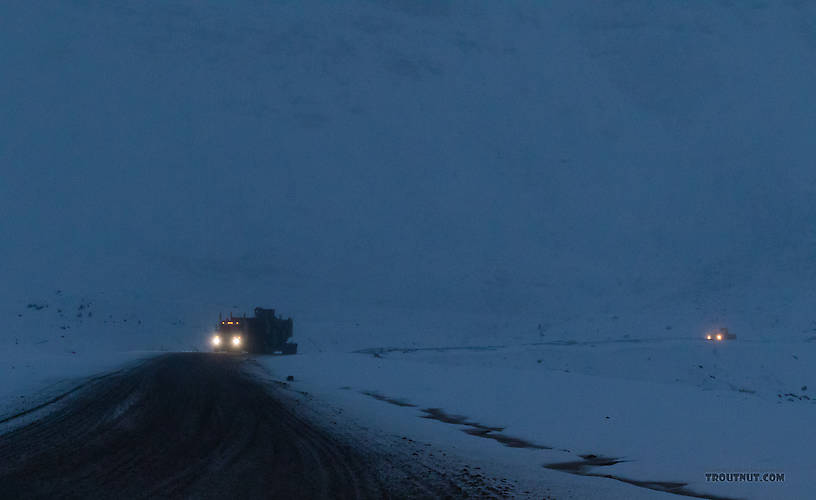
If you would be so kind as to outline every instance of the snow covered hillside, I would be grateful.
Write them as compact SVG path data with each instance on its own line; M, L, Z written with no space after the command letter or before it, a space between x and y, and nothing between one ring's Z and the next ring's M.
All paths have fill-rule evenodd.
M184 317L187 327L159 330L137 342L150 349L173 343L194 346L218 309L266 304L291 314L325 348L412 342L420 324L467 338L538 334L538 324L635 314L666 305L695 308L688 327L720 321L745 324L744 335L798 336L815 318L797 304L812 289L816 174L811 133L816 105L808 96L816 83L814 7L806 3L660 2L633 1L606 6L588 2L292 2L19 2L0 5L0 114L0 216L3 311L11 315L31 301L47 301L57 288L79 300L107 300L144 318L169 303L163 323ZM115 336L133 345L129 329L113 334L95 330L94 338ZM649 316L660 329L673 318Z

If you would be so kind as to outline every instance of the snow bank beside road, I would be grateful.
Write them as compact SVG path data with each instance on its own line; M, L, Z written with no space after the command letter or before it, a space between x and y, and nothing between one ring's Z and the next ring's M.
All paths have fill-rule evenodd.
M82 354L45 354L34 351L21 352L7 349L0 358L0 434L39 415L37 411L41 409L47 411L49 407L93 379L105 376L128 365L161 353L144 351L100 352Z
M184 316L177 313L177 304L170 305L153 300L126 298L121 296L111 297L101 293L78 294L60 289L23 298L14 296L14 290L6 289L0 292L0 317L5 318L4 326L0 332L0 415L0 421L39 406L82 384L87 379L117 370L130 363L169 351L190 350L196 346L175 335L182 330L195 330L185 324Z

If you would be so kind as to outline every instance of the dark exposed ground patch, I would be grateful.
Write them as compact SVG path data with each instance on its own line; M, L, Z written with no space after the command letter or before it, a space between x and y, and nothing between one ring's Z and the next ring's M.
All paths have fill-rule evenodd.
M372 398L392 404L397 406L404 407L415 407L416 405L406 402L401 399L397 399L388 397L373 391L361 391L361 393Z
M471 427L476 429L488 431L495 431L499 432L505 429L502 427L496 427L486 426L477 422L469 421L467 417L459 415L452 415L439 408L428 408L422 410L425 414L423 418L431 419L450 424L462 425Z
M532 443L523 439L492 431L482 429L472 428L462 430L466 433L475 436L494 440L506 446L516 448L547 449L553 449L549 447Z
M804 395L800 395L793 393L789 393L781 394L782 393L778 394L778 398L785 398L789 401L800 400L811 400L810 396Z
M468 427L462 431L473 436L494 440L506 446L516 448L545 449L552 449L551 447L535 444L520 438L519 438L500 433L505 429L501 427L493 427L470 421L466 417L459 415L451 415L438 408L429 408L421 410L426 414L422 417L435 420L450 424L462 425Z
M450 414L439 408L426 408L421 411L425 414L421 417L434 420L449 424L465 426L464 432L472 436L494 440L506 446L516 448L543 449L553 449L550 447L533 443L517 437L507 435L502 433L504 427L487 426L477 422L471 421L466 416ZM362 394L387 403L402 407L415 407L417 406L401 399L392 398L373 391L361 391Z
M661 492L669 493L681 496L714 500L734 500L734 498L700 493L687 489L688 483L663 481L649 481L637 480L609 474L591 472L592 467L602 467L614 465L625 461L618 458L599 456L593 454L581 455L582 460L549 464L543 467L576 475L611 479L639 487Z
M379 357L385 354L392 353L399 353L403 354L427 352L472 351L493 351L508 348L508 345L487 345L485 346L458 346L424 347L413 348L403 347L383 347L367 348L354 351L352 353L367 354ZM625 338L594 340L555 340L526 343L520 345L527 346L591 346L605 344L619 344L662 343L668 341L684 341L691 340L687 337L672 337L670 338Z
M472 351L491 351L507 347L504 345L497 345L493 346L462 346L440 347L407 348L393 347L385 347L369 348L353 351L353 353L366 354L373 355L378 357L384 354L395 352L406 354L416 352L444 352L461 350Z
M583 474L589 472L590 467L605 466L611 466L623 462L622 460L615 458L593 455L594 454L579 455L583 460L550 464L545 466L547 468L577 474Z

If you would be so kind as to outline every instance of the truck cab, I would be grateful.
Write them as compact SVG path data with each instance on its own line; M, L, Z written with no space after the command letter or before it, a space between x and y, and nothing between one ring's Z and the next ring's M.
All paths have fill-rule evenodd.
M227 319L221 320L217 326L216 331L211 340L213 350L217 352L224 351L241 352L245 350L246 335L245 334L245 318L235 318L231 316Z

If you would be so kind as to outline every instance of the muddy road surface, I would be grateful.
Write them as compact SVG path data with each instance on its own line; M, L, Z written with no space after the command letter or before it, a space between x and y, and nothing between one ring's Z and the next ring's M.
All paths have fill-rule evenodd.
M163 356L92 383L59 408L39 420L0 436L0 497L7 498L399 498L416 495L388 483L375 472L376 457L341 442L293 413L274 391L243 373L241 356L191 353ZM422 485L422 496L447 496L446 486Z

